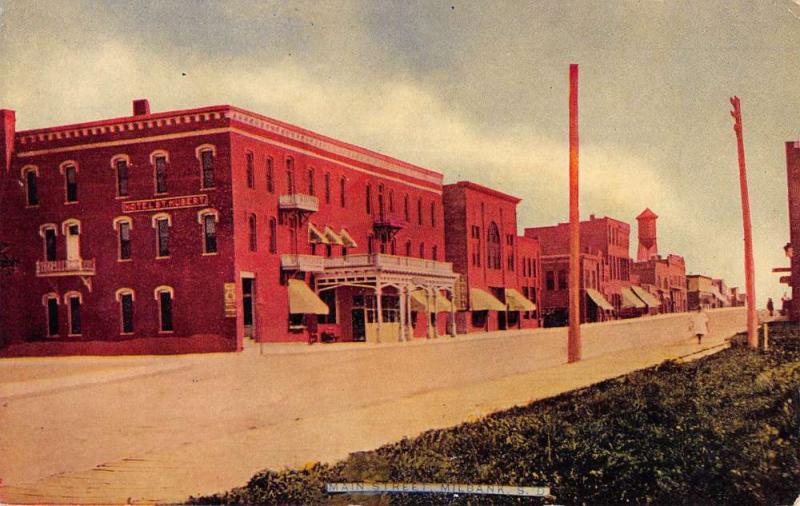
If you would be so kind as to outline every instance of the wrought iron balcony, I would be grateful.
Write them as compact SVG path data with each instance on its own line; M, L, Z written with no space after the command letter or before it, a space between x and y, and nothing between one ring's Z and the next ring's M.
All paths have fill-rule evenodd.
M304 194L291 194L281 195L279 198L279 209L282 211L297 211L309 213L317 212L319 208L319 199L315 196Z
M323 272L325 269L325 258L313 255L295 254L283 254L281 257L281 268L285 270L291 270L307 272Z
M375 229L386 229L399 230L403 228L407 225L407 222L399 216L391 214L381 213L380 215L376 216L374 220L373 225Z
M37 277L72 276L92 276L96 274L95 259L74 259L72 260L42 261L36 261L36 273Z

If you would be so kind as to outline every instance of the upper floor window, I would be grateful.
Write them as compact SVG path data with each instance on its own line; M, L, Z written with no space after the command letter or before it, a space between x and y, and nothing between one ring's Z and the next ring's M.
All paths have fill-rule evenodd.
M555 288L555 275L554 271L547 271L546 274L546 289L550 291L554 290Z
M419 258L424 258L425 254L425 247L424 242L421 242L419 246Z
M417 210L418 224L421 225L423 224L423 203L421 198L419 198L417 202Z
M407 240L405 247L405 256L410 257L412 254L412 244L410 240Z
M252 213L248 218L248 224L249 250L254 252L257 251L257 227L256 216Z
M372 196L371 185L367 183L366 188L366 213L371 215L372 211L372 202L371 200Z
M55 224L49 223L50 224L45 224L40 227L40 234L44 241L44 257L45 261L56 261L56 247L57 227Z
M114 227L118 233L118 260L126 260L130 259L132 255L131 238L132 221L130 217L119 217L114 220Z
M435 202L431 202L430 207L430 222L432 227L436 227L436 207Z
M559 270L558 273L558 286L560 290L563 290L568 288L567 274L567 270Z
M198 213L198 222L201 224L203 233L203 254L213 254L217 253L217 242L216 225L219 219L219 213L213 209L204 209Z
M77 165L71 162L66 162L60 166L65 178L65 201L69 203L73 202L77 202L78 198L77 172L78 173Z
M407 222L411 221L410 220L409 199L409 197L407 193L404 197L404 220Z
M436 261L437 259L438 261L438 246L434 245L432 248L432 259Z
M287 194L295 194L294 173L294 160L291 158L287 158L286 161L287 188Z
M155 193L159 194L167 192L167 157L163 155L158 155L154 157L155 169Z
M274 217L270 217L269 222L269 253L277 253L277 221Z
M254 188L254 158L252 152L246 152L246 176L247 184L248 188Z
M116 173L116 183L117 197L127 197L129 194L129 159L127 155L116 155L111 160L111 164Z
M315 194L315 172L313 168L308 168L307 172L308 194L314 196Z
M272 157L267 157L266 164L266 181L267 191L270 193L274 193L274 161Z
M325 173L324 178L324 199L326 204L331 204L331 177L330 173Z
M487 267L494 269L501 269L501 252L500 235L498 227L495 222L491 222L488 227L487 234Z
M216 148L212 145L208 144L204 144L197 147L195 154L200 163L201 177L201 189L211 189L215 187L215 175L214 160L216 153Z
M165 213L160 213L152 216L152 222L153 226L156 230L157 254L157 258L164 258L170 256L169 241L169 229L171 226L171 216Z
M395 208L394 203L394 192L391 188L389 191L388 198L388 205L389 211L390 213L394 213Z
M27 206L35 206L39 204L38 189L38 168L34 166L28 166L22 169L22 173L25 181L26 199Z
M340 188L340 207L344 208L345 206L346 208L346 179L343 175L342 177L341 175L339 183Z

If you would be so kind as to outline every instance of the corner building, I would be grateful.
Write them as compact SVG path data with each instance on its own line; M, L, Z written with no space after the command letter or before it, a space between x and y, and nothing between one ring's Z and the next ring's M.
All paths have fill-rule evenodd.
M228 105L151 114L147 100L137 100L132 116L72 125L15 132L15 112L0 110L2 122L0 205L4 218L0 227L0 240L9 243L8 253L18 261L12 274L0 278L5 296L0 313L1 354L100 353L162 353L241 350L246 339L262 342L321 340L342 341L395 341L453 333L455 275L445 256L441 174Z

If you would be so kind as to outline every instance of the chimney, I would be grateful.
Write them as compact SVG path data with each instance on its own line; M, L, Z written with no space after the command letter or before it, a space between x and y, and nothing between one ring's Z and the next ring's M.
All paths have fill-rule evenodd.
M595 214L590 214L590 221L592 221L596 219Z
M133 102L133 115L135 116L150 115L150 105L148 99L134 99Z
M11 166L11 161L14 153L15 145L15 111L6 109L0 109L0 165L0 169L4 175L9 173Z

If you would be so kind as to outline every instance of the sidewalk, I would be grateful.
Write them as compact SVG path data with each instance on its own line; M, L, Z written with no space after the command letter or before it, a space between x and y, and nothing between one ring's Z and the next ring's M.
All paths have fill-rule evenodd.
M603 354L603 347L580 362L570 365L554 361L542 368L495 378L466 380L428 389L395 389L380 395L372 393L368 377L360 373L353 383L318 391L310 409L305 408L294 413L292 402L305 401L276 396L268 406L281 410L281 416L268 420L251 416L244 425L225 424L229 430L192 430L195 439L182 435L169 446L154 447L149 451L135 451L124 457L94 467L48 475L40 479L0 489L0 498L6 502L73 503L175 502L185 500L190 495L210 494L244 484L256 472L265 468L297 467L313 461L333 461L346 457L350 452L367 450L406 437L413 437L427 430L452 426L496 411L558 394L654 365L668 359L688 360L723 348L733 329L741 326L738 320L730 325L718 324L701 346L691 339L634 347ZM540 343L541 347L551 346L555 357L562 353L562 343L552 344L549 338L526 343ZM276 366L269 357L254 356L252 362L263 368L265 363ZM337 354L337 361L349 361L351 356L368 357L373 353ZM452 354L458 349L473 349L468 346L434 347ZM215 416L214 399L207 398L209 416ZM376 374L389 366L383 362L371 365ZM250 402L253 412L263 413L263 408ZM396 378L387 370L386 381L396 383ZM478 355L475 360L492 360L492 355ZM414 347L421 352L431 353L434 348ZM489 340L478 344L501 343L505 340ZM312 356L297 357L306 363ZM398 356L383 354L397 362Z

